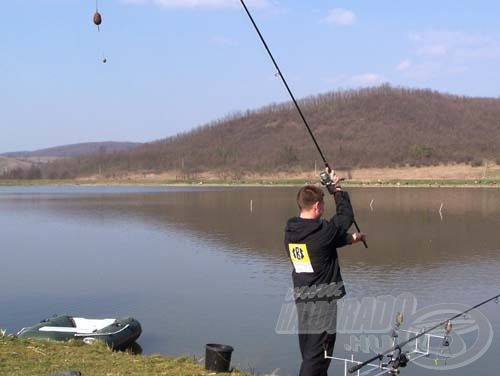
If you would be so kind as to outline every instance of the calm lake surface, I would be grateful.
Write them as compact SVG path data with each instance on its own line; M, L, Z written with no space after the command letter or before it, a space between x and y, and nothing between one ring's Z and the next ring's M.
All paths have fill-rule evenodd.
M69 314L87 317L112 317L133 316L141 322L144 332L138 341L144 353L189 354L203 357L205 343L222 343L234 346L232 366L262 374L277 370L278 375L296 375L300 362L297 337L293 334L277 334L275 330L283 304L291 304L285 298L291 283L291 268L282 245L284 222L296 213L295 194L298 188L125 187L0 187L0 327L12 333L54 314ZM350 192L359 225L368 235L369 250L358 244L339 250L340 260L349 299L362 302L364 298L410 294L416 299L418 311L447 302L471 306L500 293L500 189L423 188L351 188ZM498 375L500 347L500 305L491 302L479 308L493 333L491 344L480 358L472 363L450 371L435 371L411 364L401 372L406 375ZM375 355L360 348L355 352L349 351L353 333L340 333L337 338L335 355L364 360ZM468 343L488 334L488 326L466 327L472 316L455 325ZM330 367L331 374L344 374L340 364ZM375 338L386 332L374 334L365 326L365 337ZM332 215L333 200L329 198L326 215ZM437 323L448 316L432 317Z

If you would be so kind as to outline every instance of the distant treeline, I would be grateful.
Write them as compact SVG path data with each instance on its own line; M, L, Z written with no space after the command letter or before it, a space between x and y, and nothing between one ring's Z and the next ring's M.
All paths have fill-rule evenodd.
M475 98L438 93L431 90L397 88L386 85L373 88L331 92L302 99L300 105L321 148L332 166L348 168L373 167L421 166L454 163L481 165L483 160L493 160L500 164L500 98ZM105 176L116 176L128 173L178 171L187 178L201 171L213 171L223 176L235 177L243 173L271 173L275 171L312 170L316 161L319 168L323 164L296 110L291 103L281 103L229 115L185 133L139 146L134 149L107 154L101 153L60 160L42 166L40 172L44 178L63 178L101 174Z
M103 142L91 142L81 143L59 146L31 151L23 151L2 153L0 156L17 158L38 157L75 157L88 154L103 153L101 152L109 153L119 151L125 151L140 145L142 143L105 141Z

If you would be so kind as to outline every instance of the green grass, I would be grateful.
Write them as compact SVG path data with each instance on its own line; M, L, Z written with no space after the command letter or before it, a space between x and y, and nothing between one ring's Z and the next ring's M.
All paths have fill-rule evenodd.
M28 186L51 185L56 185L75 184L75 181L71 180L61 180L39 179L30 180L26 179L13 179L15 180L7 179L0 179L0 186Z
M116 179L82 180L83 179L75 180L70 179L66 180L0 180L0 186L49 186L72 185L144 185L148 186L157 185L208 185L231 186L300 186L306 183L305 179L218 179L203 180L201 179L191 180L159 179ZM343 186L420 186L437 186L445 187L443 186L496 187L500 187L500 178L490 178L488 179L458 180L456 179L443 179L439 180L433 179L410 180L400 179L372 180L347 180L342 183ZM314 181L309 181L309 183L314 183Z
M80 371L83 376L100 375L98 376L142 375L189 376L207 375L211 374L203 368L203 364L196 363L192 356L172 357L156 354L147 356L128 353L111 351L101 341L91 345L87 345L80 341L59 342L33 339L23 339L12 337L4 337L0 336L0 375L42 375L69 370ZM218 375L246 375L234 370L230 373L223 373Z
M500 187L500 179L479 179L469 180L447 179L422 179L418 180L412 179L413 180L397 179L387 179L389 180L355 181L347 181L342 185L351 186L399 186L424 187L428 186L435 187L451 187L455 186L458 187L462 186L473 187Z

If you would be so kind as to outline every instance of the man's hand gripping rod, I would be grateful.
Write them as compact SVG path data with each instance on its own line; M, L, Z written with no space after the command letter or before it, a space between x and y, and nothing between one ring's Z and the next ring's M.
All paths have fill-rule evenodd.
M295 106L309 133L323 161L326 168L330 171L332 171L314 136L308 124L306 119L301 110L297 102L284 77L279 67L261 33L259 29L247 7L244 0L240 0L243 7L258 35L277 71L279 76L281 79ZM352 220L358 232L361 232L355 220ZM366 241L362 240L365 248L368 248Z
M335 186L332 181L329 173L325 171L324 171L320 173L320 180L323 185L325 185L329 193L333 195L335 192ZM353 224L355 225L357 232L361 232L361 231L355 219L353 217ZM368 248L366 241L363 239L362 241L364 245L365 248ZM339 181L341 181L345 180L345 178L340 178ZM331 172L332 170L327 166L328 171Z

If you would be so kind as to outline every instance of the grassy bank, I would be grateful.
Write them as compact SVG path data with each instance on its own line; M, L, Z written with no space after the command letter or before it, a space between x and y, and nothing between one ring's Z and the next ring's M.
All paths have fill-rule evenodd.
M7 186L14 186L47 185L51 186L64 185L180 185L255 186L300 186L307 182L319 182L319 169L308 171L281 171L273 173L261 174L246 172L240 172L232 175L214 171L198 172L188 178L178 171L168 171L160 173L124 173L110 176L98 175L65 180L0 180L0 185ZM338 170L337 175L348 178L343 184L347 186L433 186L500 187L500 165L490 163L483 166L473 166L462 164L444 165L421 167L375 168Z
M59 342L8 337L0 338L0 375L45 375L57 372L72 370L81 372L83 376L100 375L114 376L125 375L150 375L183 376L207 375L211 374L203 368L203 364L197 363L191 356L181 357L169 357L161 355L136 355L125 352L114 352L110 350L102 343L98 342L92 345L87 345L80 341ZM230 375L246 375L237 371L232 371Z
M56 180L0 180L0 186L115 186L131 186L135 185L154 186L160 185L167 186L196 186L203 185L226 186L299 186L305 183L317 183L320 179L294 178L284 179L280 178L239 179L216 179L204 178L189 180L182 180L155 178L137 179L103 179L78 179ZM372 179L354 180L345 180L342 186L351 187L464 187L500 187L500 179Z

